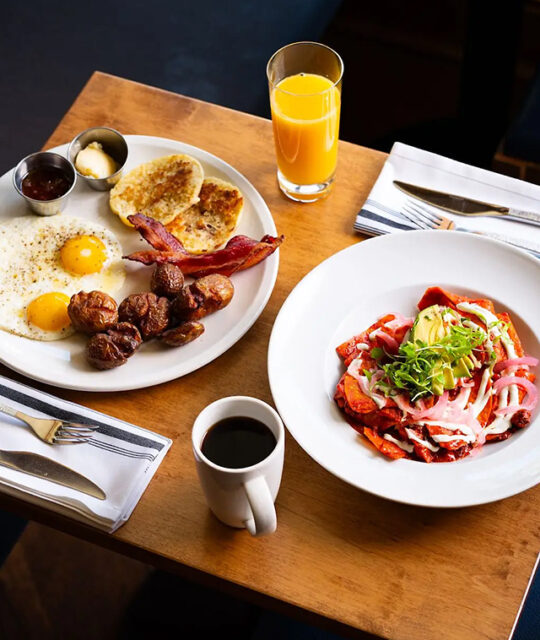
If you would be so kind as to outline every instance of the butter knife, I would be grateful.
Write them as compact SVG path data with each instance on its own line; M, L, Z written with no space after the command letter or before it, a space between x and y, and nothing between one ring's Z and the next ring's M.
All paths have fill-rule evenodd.
M473 231L469 229L458 227L456 225L455 230L458 231L473 233L491 238L511 245L524 250L535 256L536 258L540 259L540 244L531 242L525 240L512 238L504 235L488 232Z
M518 221L540 226L540 214L535 212L525 211L509 207L505 207L480 201L457 195L447 193L426 188L396 180L393 181L395 186L405 193L431 205L458 215L471 216L498 216Z
M106 494L101 488L84 476L61 464L49 458L30 452L0 450L0 466L7 467L29 475L48 480L86 494L101 500L106 499Z

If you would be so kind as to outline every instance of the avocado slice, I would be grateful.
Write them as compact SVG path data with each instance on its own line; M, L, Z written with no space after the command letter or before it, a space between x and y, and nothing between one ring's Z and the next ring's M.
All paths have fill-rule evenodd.
M433 371L434 376L442 375L442 381L433 380L432 388L435 395L441 395L445 389L453 389L456 385L456 379L452 367L450 366L441 359L434 368Z
M433 394L439 396L443 394L444 392L444 384L438 381L434 380L432 384L432 388Z
M417 317L411 332L411 339L413 342L420 341L428 345L434 344L440 341L446 334L446 330L439 305L433 305L422 310Z
M434 345L441 341L447 333L447 328L443 319L443 309L438 305L433 305L421 311L418 315L411 331L411 338L414 342L419 341L429 346ZM453 389L456 385L456 379L452 367L441 359L435 366L433 370L433 377L432 390L435 395L442 395L445 389ZM443 378L438 380L434 378Z
M464 356L454 363L453 368L453 375L457 378L469 378L471 375L471 370L474 368L473 363L468 356Z
M447 366L443 368L444 389L451 389L455 388L456 384L456 379L452 367Z

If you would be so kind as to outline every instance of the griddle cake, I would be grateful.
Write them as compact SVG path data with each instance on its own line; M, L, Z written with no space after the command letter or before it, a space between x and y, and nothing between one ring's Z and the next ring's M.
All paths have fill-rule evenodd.
M236 226L243 207L243 197L238 188L218 178L211 177L204 179L199 195L199 202L178 215L166 225L167 230L177 237L188 251L195 253L202 253L215 250L225 243L232 235Z
M127 225L127 215L141 213L166 224L198 202L204 175L202 167L196 159L184 154L176 154L158 158L138 166L124 176L110 192L110 207Z

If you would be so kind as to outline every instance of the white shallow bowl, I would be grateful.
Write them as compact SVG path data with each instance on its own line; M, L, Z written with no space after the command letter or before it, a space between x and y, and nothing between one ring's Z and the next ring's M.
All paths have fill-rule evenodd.
M540 297L537 292L540 279L540 261L503 243L466 233L437 231L412 231L398 233L361 242L332 256L313 270L297 285L284 304L274 325L269 348L268 367L271 388L275 403L289 431L309 455L330 472L348 483L382 497L410 504L434 507L463 507L495 501L523 491L540 482L540 423L537 410L529 426L503 442L487 445L477 454L452 463L424 463L408 460L391 461L375 450L348 425L333 399L335 387L344 368L334 350L340 343L362 331L383 314L394 311L414 316L417 303L427 287L437 285L459 294L491 298L498 312L509 311L528 355L540 357Z
M38 381L65 388L89 391L119 391L147 387L185 375L212 361L236 343L250 328L263 310L273 289L279 266L278 250L263 262L232 277L235 288L233 300L226 309L204 319L205 333L197 340L179 349L167 348L153 341L146 344L123 366L107 371L98 371L87 364L84 354L86 337L77 335L55 342L38 342L0 331L0 361L12 369ZM124 175L135 166L161 156L178 153L191 155L200 161L207 176L219 177L236 185L244 195L244 207L236 233L259 239L266 234L277 235L272 216L262 197L245 177L224 161L201 149L176 141L155 137L128 135L129 157L124 169ZM109 192L96 192L79 180L62 215L83 218L99 223L114 232L122 245L125 254L151 246L141 240L138 233L126 227L109 209ZM0 223L17 216L32 215L13 188L10 171L0 178ZM115 297L119 301L132 292L148 291L152 268L126 261L127 275L124 287ZM67 144L50 150L65 155L68 148Z

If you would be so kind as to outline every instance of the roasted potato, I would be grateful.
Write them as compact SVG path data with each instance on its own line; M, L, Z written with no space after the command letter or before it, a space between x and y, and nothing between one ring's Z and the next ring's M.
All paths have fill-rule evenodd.
M159 297L154 293L149 293L132 294L122 301L118 309L118 317L121 322L128 322L133 324L138 327L144 340L147 340L158 335L168 328L170 317L170 305L168 299L164 297Z
M92 334L104 331L118 322L118 310L116 301L110 296L104 292L98 291L84 292L82 291L72 296L68 308L68 314L74 328L78 331L89 334Z
M123 365L127 360L137 349L141 345L142 339L139 330L132 324L125 322L120 322L112 327L108 328L106 332L97 333L91 337L87 345L86 354L88 362L94 367L98 369L103 370L114 368Z
M180 294L174 298L171 304L171 311L175 321L177 322L198 320L210 314L227 306L230 302L234 293L234 288L230 279L226 276L215 274L200 277L190 285L184 288Z
M204 327L201 322L193 321L185 321L177 327L168 330L161 334L160 339L163 342L167 345L173 347L177 347L185 345L199 337L204 331Z
M151 291L157 295L172 298L179 294L182 290L184 285L184 277L181 269L176 265L169 263L163 263L156 266L152 275L151 282Z

